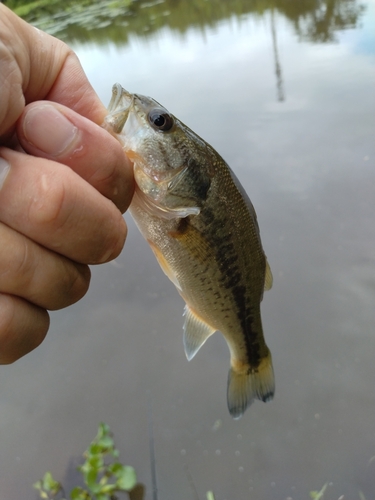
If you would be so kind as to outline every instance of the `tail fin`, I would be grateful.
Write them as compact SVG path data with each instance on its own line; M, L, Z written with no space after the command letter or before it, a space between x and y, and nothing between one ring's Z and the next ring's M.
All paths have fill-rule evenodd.
M270 401L273 397L275 389L275 382L271 356L270 352L267 357L263 358L256 370L249 367L240 371L236 371L231 367L228 376L227 401L229 412L234 419L239 419L248 407L253 403L254 399L258 399L265 402Z

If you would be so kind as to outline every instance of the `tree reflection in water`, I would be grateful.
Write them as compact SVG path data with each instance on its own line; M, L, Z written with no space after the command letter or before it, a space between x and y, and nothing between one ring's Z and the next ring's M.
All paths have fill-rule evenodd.
M269 11L281 14L290 21L301 40L323 43L336 41L335 33L340 30L357 27L366 7L357 0L300 0L296 1L282 0L238 0L229 2L225 0L178 0L124 0L120 1L106 0L99 2L92 0L39 0L31 2L19 0L7 0L7 5L27 21L67 42L78 41L82 43L94 40L98 43L110 41L120 44L126 43L130 34L147 37L166 26L182 35L191 27L204 31L206 27L212 27L224 19L234 16L240 21L242 16L250 14L262 17L268 15Z

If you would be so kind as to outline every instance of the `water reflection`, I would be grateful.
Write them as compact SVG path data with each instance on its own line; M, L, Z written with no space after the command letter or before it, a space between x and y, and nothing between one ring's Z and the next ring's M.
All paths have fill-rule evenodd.
M273 51L275 71L277 86L277 99L280 103L285 100L285 93L283 80L281 66L279 59L276 30L275 17L274 9L271 7L271 28Z
M212 28L219 25L223 20L234 17L240 22L243 16L251 15L260 19L271 10L272 28L274 32L274 11L288 18L300 39L316 42L331 42L337 40L336 32L344 29L356 28L364 12L364 4L356 0L323 0L319 1L303 0L296 1L282 0L238 0L234 1L212 0L178 0L125 0L121 1L105 0L100 2L84 1L42 1L29 3L18 0L8 0L7 4L27 21L52 34L68 42L88 43L93 40L97 43L105 43L110 40L118 44L126 44L132 34L147 38L166 27L182 35L190 28L194 28L203 33L207 27Z
M315 3L310 0L291 1L279 0L238 0L234 2L223 2L223 0L196 0L192 1L158 0L128 0L118 1L106 0L99 3L85 0L63 3L59 0L29 4L21 0L9 0L9 6L25 19L41 29L69 43L86 43L105 44L110 41L118 45L128 44L132 34L142 38L152 38L156 33L164 28L168 28L173 32L183 36L189 29L194 28L204 36L206 30L216 27L225 19L235 18L239 23L247 16L269 20L272 40L277 99L280 103L285 100L285 86L283 81L282 70L277 41L277 15L282 15L291 23L300 40L323 43L338 41L336 33L345 29L354 28L358 25L365 11L365 5L357 0L323 0Z

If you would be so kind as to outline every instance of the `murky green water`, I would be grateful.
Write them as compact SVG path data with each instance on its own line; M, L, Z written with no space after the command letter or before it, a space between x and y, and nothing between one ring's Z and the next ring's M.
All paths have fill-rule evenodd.
M0 367L0 500L34 499L31 485L48 469L69 488L76 484L75 466L101 420L111 424L123 460L136 468L140 481L146 485L146 499L152 498L148 435L148 407L152 403L159 500L189 500L204 499L206 490L213 489L216 500L296 500L309 498L309 492L329 482L325 499L339 499L375 499L375 92L374 2L367 1L181 1L160 1L104 2L82 8L75 2L66 2L66 14L47 11L34 21L72 44L101 99L108 104L113 83L117 81L130 91L153 96L214 146L229 163L252 198L258 214L264 246L274 274L274 287L265 297L262 308L265 334L273 355L277 386L276 399L270 404L255 403L240 421L232 421L226 409L226 381L230 356L223 338L216 333L189 364L182 348L182 300L165 277L130 219L128 240L122 255L113 263L93 269L92 287L81 303L52 315L52 329L41 347L12 366Z

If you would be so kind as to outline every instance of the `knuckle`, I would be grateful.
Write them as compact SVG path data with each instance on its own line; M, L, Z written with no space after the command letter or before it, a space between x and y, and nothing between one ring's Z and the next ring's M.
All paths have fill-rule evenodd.
M88 179L88 182L94 186L105 186L109 191L109 188L115 190L117 184L120 176L120 174L116 164L113 162L108 161L106 168L96 169Z
M13 244L10 255L11 259L9 266L9 270L14 280L21 280L23 286L30 280L31 280L35 272L35 261L31 254L33 253L26 239L23 238L14 245Z
M56 310L64 308L75 303L85 295L89 287L91 275L90 269L86 265L76 264L72 265L71 263L65 266L65 271L61 272L58 282L58 286L51 295L49 299L49 303L45 306L50 310Z
M0 294L0 343L1 347L0 354L0 364L10 364L34 349L42 342L49 328L49 317L47 312L31 305L19 298Z
M103 263L108 262L116 258L121 252L123 248L127 234L127 228L124 218L119 214L120 220L116 225L116 229L114 229L108 234L104 244L99 248L91 264L99 264Z
M3 354L7 352L8 345L12 342L13 336L13 325L16 312L15 302L9 297L3 294L0 294L0 339L1 347L0 362L4 363L4 359L8 358Z
M0 273L2 289L14 289L16 284L18 288L24 288L33 277L35 272L33 253L30 247L29 240L10 230L5 226L1 226L1 236L3 243L0 249Z
M29 213L29 218L33 224L52 225L57 229L65 223L70 211L71 210L67 210L70 204L66 203L67 195L64 182L54 176L44 173L40 176L39 183L39 192L34 195L30 200Z
M66 294L69 298L69 303L72 304L76 302L82 298L88 290L90 282L91 277L91 273L88 266L82 265L77 265L74 271L73 275L67 282L65 286Z

